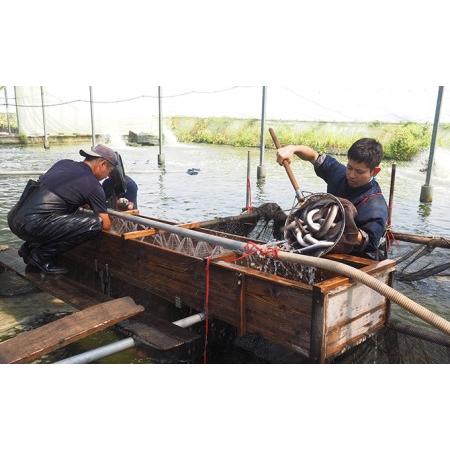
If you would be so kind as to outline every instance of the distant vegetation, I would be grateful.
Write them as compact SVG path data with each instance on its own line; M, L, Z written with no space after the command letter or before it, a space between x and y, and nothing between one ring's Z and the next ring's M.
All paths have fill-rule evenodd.
M17 125L16 114L14 113L8 113L10 127L12 132L16 132ZM0 130L8 130L8 125L7 114L5 113L0 113Z
M366 123L350 123L294 122L268 121L266 126L274 128L280 141L283 145L292 144L302 144L307 145L317 150L335 154L345 154L353 142L362 137L373 137L380 141L384 148L384 155L385 159L410 160L423 149L430 146L432 124L403 123L395 124L378 122ZM221 144L239 147L258 147L260 138L260 121L255 119L214 118L172 117L171 122L172 129L179 142ZM440 129L438 145L443 146L449 146L450 125L443 124ZM265 137L265 146L269 148L274 147L268 131Z

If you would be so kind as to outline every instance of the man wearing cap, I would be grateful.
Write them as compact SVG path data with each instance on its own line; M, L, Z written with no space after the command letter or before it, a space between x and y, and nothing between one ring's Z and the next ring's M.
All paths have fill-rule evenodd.
M101 231L110 229L111 223L108 215L104 191L99 181L109 176L118 162L116 154L113 150L103 145L98 145L91 151L80 150L80 155L86 158L81 162L65 159L57 162L44 174L40 177L38 182L29 181L19 201L8 214L8 223L12 232L25 241L19 250L19 254L26 264L33 265L45 273L54 274L67 273L66 269L57 265L55 261L56 256L65 252L89 239L95 238ZM80 212L79 208L87 204L92 209L94 214Z

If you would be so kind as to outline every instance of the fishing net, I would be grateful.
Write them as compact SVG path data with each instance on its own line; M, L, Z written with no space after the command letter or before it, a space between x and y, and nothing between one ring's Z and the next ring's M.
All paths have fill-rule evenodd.
M201 227L208 230L212 234L219 235L236 240L244 240L248 239L261 243L272 243L284 251L291 251L292 249L286 246L283 237L283 229L288 215L275 203L266 203L257 208L238 216L220 218L209 221L203 222ZM249 267L268 274L277 275L295 281L299 281L311 284L320 281L324 278L321 271L311 267L282 261L266 256L261 256L257 254L245 255L237 254L234 263L245 267ZM137 238L137 240L191 256L202 258L210 257L214 258L231 252L221 246L186 237L181 237L174 233L162 231L156 234ZM119 234L147 229L145 226L133 223L125 219L112 216L112 230Z

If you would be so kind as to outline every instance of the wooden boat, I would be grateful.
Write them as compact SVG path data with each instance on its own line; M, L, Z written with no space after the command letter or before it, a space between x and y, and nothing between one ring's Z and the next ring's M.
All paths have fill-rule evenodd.
M262 261L195 240L170 248L171 233L142 227L128 228L124 223L114 231L102 233L99 239L86 242L64 255L64 263L69 267L69 274L49 281L24 272L23 263L12 260L13 250L0 254L0 263L20 273L79 309L113 298L130 296L146 310L136 321L131 320L121 327L127 334L138 337L139 341L148 345L155 345L154 330L180 344L194 340L187 330L174 331L177 327L170 323L180 305L194 312L204 311L207 290L209 321L219 320L235 328L239 334L256 333L268 340L300 354L315 362L327 362L371 337L385 325L389 316L389 303L384 297L365 286L342 276L316 271L315 282L309 284L301 278L311 273L305 268L293 266L280 268L269 257L263 264L274 265L276 274L260 270ZM194 230L206 235L213 235L244 242L255 241L247 237L258 219L257 215L242 215L217 220L175 225ZM390 285L395 266L392 260L377 261L341 254L328 254L327 258L351 265ZM150 326L154 331L144 330L144 326Z

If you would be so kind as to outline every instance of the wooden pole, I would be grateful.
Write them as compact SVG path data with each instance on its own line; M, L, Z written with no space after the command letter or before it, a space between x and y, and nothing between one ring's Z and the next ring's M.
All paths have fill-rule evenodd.
M450 248L450 238L440 237L415 235L415 234L397 232L393 231L392 233L395 239L401 241L419 244L425 245L429 245L435 247L446 248Z

